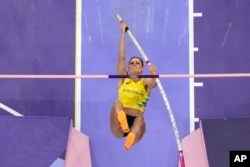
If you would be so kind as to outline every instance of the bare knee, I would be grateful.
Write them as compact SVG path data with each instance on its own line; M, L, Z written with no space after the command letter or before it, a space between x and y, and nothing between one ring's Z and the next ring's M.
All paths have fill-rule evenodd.
M141 126L145 124L144 118L141 116L137 116L135 120L135 124L138 124L136 125Z
M114 102L113 106L114 108L117 112L123 110L123 106L121 101L118 100Z
M120 138L124 137L124 133L123 132L120 128L116 127L111 127L111 131L114 136L118 138Z
M114 103L114 106L122 107L122 102L120 100L116 100Z

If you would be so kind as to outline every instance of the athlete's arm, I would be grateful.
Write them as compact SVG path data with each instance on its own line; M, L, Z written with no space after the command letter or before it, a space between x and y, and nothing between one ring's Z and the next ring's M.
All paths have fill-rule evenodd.
M117 74L120 75L126 75L126 45L125 36L126 34L125 30L127 26L125 22L121 22L120 25L121 33L119 45L119 54L117 68ZM119 80L118 78L118 87L120 87L123 82L124 79L120 78Z
M156 79L154 78L145 78L144 83L145 86L150 89L155 88L157 86ZM156 73L156 67L153 65L149 65L149 71L152 72L152 71Z

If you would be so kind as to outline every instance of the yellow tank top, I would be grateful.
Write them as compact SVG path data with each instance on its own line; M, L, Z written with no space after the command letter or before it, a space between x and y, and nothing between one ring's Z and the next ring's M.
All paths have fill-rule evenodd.
M144 112L147 102L149 97L146 90L145 89L144 85L144 81L143 77L140 81L136 82L129 78L126 78L123 83L119 89L119 99L122 103L124 107L129 108L136 109L141 111Z

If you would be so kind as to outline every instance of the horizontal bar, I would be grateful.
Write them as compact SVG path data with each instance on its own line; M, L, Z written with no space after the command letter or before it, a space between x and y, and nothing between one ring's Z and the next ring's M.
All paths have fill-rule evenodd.
M137 75L139 76L133 75L108 75L109 78L159 78L159 75Z
M243 77L250 77L250 73L219 73L221 74L217 73L213 73L215 74L165 74L159 75L159 78L226 78Z
M157 78L160 76L158 75L137 75L139 76L133 75L0 75L0 79L97 79L118 78Z
M136 76L122 75L20 75L16 74L12 75L13 74L7 75L0 75L0 79L99 79L118 78L225 78L244 77L250 77L250 73L223 73L219 74L213 73L215 74L169 74L149 75L140 75Z

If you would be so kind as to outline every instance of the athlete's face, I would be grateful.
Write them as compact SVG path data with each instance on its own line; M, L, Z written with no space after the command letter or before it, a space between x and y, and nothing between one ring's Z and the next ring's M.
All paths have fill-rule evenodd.
M142 63L140 59L138 58L132 58L129 63L129 66L128 70L129 68L129 73L131 74L138 75L142 73L143 69Z

